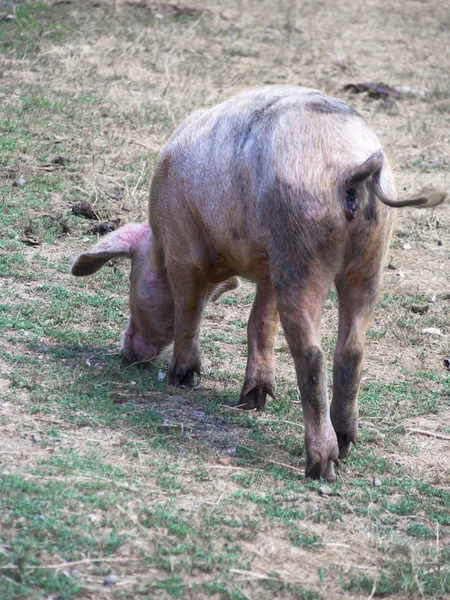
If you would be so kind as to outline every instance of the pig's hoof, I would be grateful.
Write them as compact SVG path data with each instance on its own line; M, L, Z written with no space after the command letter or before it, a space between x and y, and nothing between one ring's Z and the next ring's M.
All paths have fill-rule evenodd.
M253 381L245 385L241 393L239 401L236 407L245 410L262 410L265 406L268 395L275 399L274 386L272 383L257 383Z
M173 360L168 375L168 383L172 385L178 385L193 388L197 387L196 379L196 375L200 376L200 363L193 366L190 366L183 364L176 360Z
M305 477L313 479L319 479L321 478L327 481L334 481L336 477L334 470L334 466L338 467L339 465L337 444L332 446L327 452L324 447L319 450L312 450L307 448L306 464L305 473Z
M338 415L334 414L333 407L331 408L331 419L337 438L339 450L339 458L343 459L347 457L351 449L351 445L356 443L357 439L358 422L357 415L345 419L340 419Z
M355 444L356 442L356 435L352 433L350 434L347 433L343 434L336 432L338 442L339 450L339 458L342 459L347 457L350 451L352 443Z

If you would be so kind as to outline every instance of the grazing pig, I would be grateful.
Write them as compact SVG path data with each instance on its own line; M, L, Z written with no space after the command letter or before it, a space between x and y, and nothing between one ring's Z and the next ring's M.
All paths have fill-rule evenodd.
M114 257L127 257L131 259L130 287L130 317L122 339L121 357L128 362L135 363L146 362L158 356L174 341L174 306L170 288L165 280L157 278L148 261L148 257L151 249L152 233L149 224L130 223L105 236L91 251L79 255L72 267L72 274L76 276L85 276L93 274ZM224 293L240 286L239 278L233 277L223 282L209 287L208 300L215 301Z
M347 455L357 433L357 395L360 382L366 332L380 287L384 258L395 220L394 206L433 206L443 201L444 195L431 189L415 198L397 201L393 174L379 141L362 117L346 103L313 90L288 86L271 86L244 92L211 109L197 111L179 127L161 153L151 186L149 211L152 235L147 225L127 225L107 237L93 251L79 256L72 269L74 275L87 275L99 269L109 258L119 255L132 256L130 304L131 316L123 339L123 355L140 360L151 358L175 341L169 376L170 383L192 385L201 371L199 332L203 309L220 284L240 274L258 284L248 326L248 360L239 405L245 409L263 409L267 395L274 397L275 386L273 345L279 317L294 361L304 414L306 451L306 476L334 480L334 464ZM322 306L334 283L339 297L338 339L334 357L333 394L331 411L328 403L325 358L320 346L320 325Z

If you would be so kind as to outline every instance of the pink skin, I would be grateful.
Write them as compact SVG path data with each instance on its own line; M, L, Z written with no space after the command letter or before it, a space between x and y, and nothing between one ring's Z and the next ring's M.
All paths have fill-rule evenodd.
M160 355L173 341L173 309L170 294L161 281L154 274L149 257L151 247L152 233L148 224L130 223L105 236L90 252L79 255L72 267L72 274L79 276L89 275L97 271L112 258L120 256L131 258L132 264L130 279L130 316L122 340L121 356L128 362L132 363L149 361Z
M129 298L130 316L122 338L121 357L129 363L145 363L160 356L172 343L174 338L174 307L173 296L169 281L164 273L154 267L152 252L152 232L148 224L129 223L104 237L91 251L80 254L72 266L72 274L78 276L89 275L96 272L112 258L122 256L130 258L132 263L130 277L130 294ZM240 283L236 277L219 284L210 286L209 294L212 301L217 300L221 294L238 287Z
M163 352L164 348L157 348L144 338L140 331L137 330L131 317L130 317L123 335L122 340L121 356L126 362L135 363L146 362L158 357Z

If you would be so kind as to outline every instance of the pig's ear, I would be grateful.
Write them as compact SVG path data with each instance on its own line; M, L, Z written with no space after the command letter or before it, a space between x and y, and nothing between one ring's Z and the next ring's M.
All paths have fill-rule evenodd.
M134 251L143 244L150 245L151 235L151 231L148 224L141 224L129 223L104 237L90 252L80 254L72 265L71 273L76 276L85 276L93 274L97 271L112 258L120 256L132 258Z

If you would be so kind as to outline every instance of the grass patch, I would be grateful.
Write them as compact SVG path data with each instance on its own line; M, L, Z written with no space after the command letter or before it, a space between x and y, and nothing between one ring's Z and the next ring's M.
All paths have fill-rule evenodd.
M422 65L421 44L425 39L427 56L441 56L448 17L437 2L428 3L426 20L419 6L391 11L392 25L380 20L379 7L367 7L363 29L354 5L298 8L242 2L218 11L180 14L168 5L157 10L117 3L3 3L0 8L0 226L0 338L0 598L119 598L322 599L349 592L357 597L420 596L439 598L450 593L448 450L444 436L449 434L450 383L442 364L449 321L447 280L448 212L444 206L419 218L401 215L386 274L385 285L368 338L366 367L361 387L359 443L340 467L338 481L330 486L305 480L304 425L292 359L282 334L276 339L277 396L260 415L235 411L246 365L246 327L255 291L249 283L207 307L201 335L204 374L197 391L174 388L166 384L167 358L147 369L122 364L119 357L120 336L128 316L129 263L115 260L91 278L72 279L69 269L76 255L98 241L90 221L71 213L74 202L89 201L101 220L144 221L149 184L158 153L175 126L193 109L212 104L236 88L269 82L300 82L342 96L342 75L367 68L367 48L374 48L369 32L390 30L389 54L377 43L372 71L385 80L380 65L389 66L389 77L399 82L418 75L402 71L401 64ZM414 139L415 147L391 144L395 164L405 164L413 182L400 172L400 186L432 183L441 186L448 165L442 157L448 96L448 69L428 63L419 79L430 93L405 92L388 113L369 98L351 97L355 106L379 132L395 129L402 140ZM324 309L323 348L331 360L337 336L337 295L332 290ZM348 37L339 36L339 53L322 54L324 38L332 47L342 26ZM413 45L407 43L406 24L423 23ZM348 65L346 38L361 41L363 51L354 43ZM314 23L311 36L296 26L306 19ZM425 328L439 328L443 336L422 333Z

